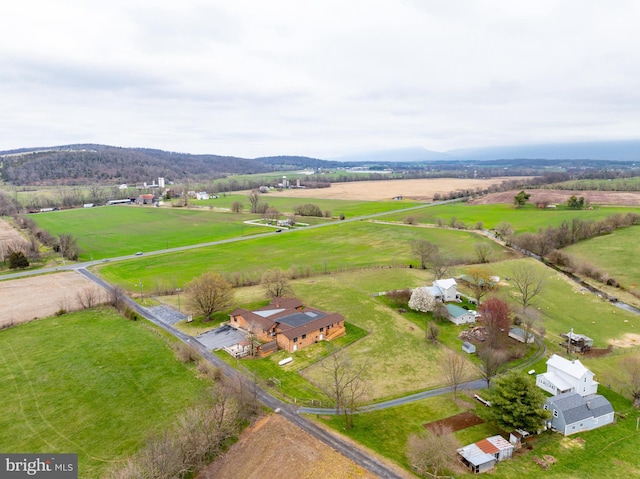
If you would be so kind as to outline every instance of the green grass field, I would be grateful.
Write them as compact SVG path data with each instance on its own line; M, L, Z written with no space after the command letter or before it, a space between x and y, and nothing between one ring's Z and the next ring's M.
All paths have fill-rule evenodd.
M323 212L329 211L333 217L339 217L341 214L348 218L383 212L391 212L399 209L418 205L420 203L404 201L364 201L329 199L281 197L264 193L261 197L261 202L267 203L284 213L291 213L297 205L316 204ZM198 201L193 200L190 205L199 206L225 208L231 209L232 204L237 201L243 203L245 211L249 211L250 206L246 195L228 194L215 199ZM300 221L305 222L309 217L297 217ZM313 195L313 190L309 190L309 195Z
M592 238L568 247L563 250L582 261L593 265L607 273L628 289L637 289L640 285L640 263L636 259L636 255L640 241L640 226L619 229L608 235Z
M173 351L143 322L128 321L107 309L80 312L23 324L0 332L0 382L2 386L2 401L0 419L0 450L6 452L79 453L79 478L100 478L112 463L136 451L152 433L161 431L174 422L177 414L204 393L207 385L175 358Z
M617 213L624 214L628 212L640 212L640 208L614 207L596 207L592 210L572 210L562 207L554 209L540 209L531 204L527 204L524 208L517 209L512 205L503 204L481 205L471 205L463 203L440 205L405 213L391 214L384 218L395 221L404 221L407 216L412 216L420 223L435 223L437 219L442 219L447 226L453 217L466 224L469 228L473 228L479 220L484 223L484 228L490 229L502 222L507 222L511 224L516 233L535 232L548 226L558 226L563 221L571 221L574 217L587 221L596 221Z
M132 290L141 278L146 291L151 291L160 279L171 280L180 287L205 271L210 270L225 274L238 274L256 279L267 269L277 267L287 270L293 267L316 274L347 269L376 267L398 264L419 266L418 262L411 254L410 241L417 238L423 238L441 245L442 252L457 258L473 258L473 244L480 242L488 242L496 258L504 257L504 250L484 237L468 232L363 222L337 224L315 229L302 229L272 236L225 244L167 255L137 258L133 261L115 263L103 266L100 271L109 280Z
M77 238L81 251L80 260L98 259L132 254L138 251L151 251L260 233L273 230L266 227L244 225L243 221L259 217L256 215L213 212L206 210L175 208L161 208L130 206L111 206L97 208L68 210L30 216L40 228L47 229L52 235L69 234Z

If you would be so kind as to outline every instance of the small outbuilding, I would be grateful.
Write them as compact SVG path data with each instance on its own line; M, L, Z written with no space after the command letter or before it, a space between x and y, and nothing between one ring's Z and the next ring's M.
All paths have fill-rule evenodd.
M493 469L495 463L512 457L514 445L499 435L496 435L466 446L457 450L462 458L463 463L469 467L473 473L482 473Z
M469 342L465 341L462 345L462 350L467 353L470 354L472 354L476 352L476 348L475 345Z
M471 310L467 310L459 306L451 304L446 305L450 321L457 325L459 325L476 322L477 313Z
M534 342L534 336L532 333L528 333L521 328L517 327L510 328L508 336L522 343L530 344Z

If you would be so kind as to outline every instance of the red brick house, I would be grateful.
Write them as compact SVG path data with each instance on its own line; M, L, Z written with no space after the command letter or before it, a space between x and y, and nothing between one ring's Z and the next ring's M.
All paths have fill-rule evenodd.
M344 317L338 313L329 313L313 308L304 306L301 301L295 298L274 298L269 305L254 311L238 308L230 314L230 322L231 326L254 333L259 341L266 343L275 340L278 348L293 352L319 341L325 340L329 341L345 334Z

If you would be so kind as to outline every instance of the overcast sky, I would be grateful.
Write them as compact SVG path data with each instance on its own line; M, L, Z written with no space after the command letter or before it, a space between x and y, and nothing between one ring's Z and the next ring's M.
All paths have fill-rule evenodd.
M440 151L457 148L532 143L640 138L640 2L632 0L535 0L321 0L154 0L22 0L3 3L0 19L0 150L77 143L92 143L249 157L290 154L329 158L355 152L417 146Z

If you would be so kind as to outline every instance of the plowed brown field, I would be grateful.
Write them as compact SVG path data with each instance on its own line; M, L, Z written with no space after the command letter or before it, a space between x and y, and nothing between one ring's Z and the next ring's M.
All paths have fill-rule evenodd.
M448 178L426 179L391 180L350 182L344 183L332 183L330 188L310 189L289 189L278 192L270 192L269 195L279 196L309 198L378 201L390 200L394 197L401 196L405 199L411 199L419 201L431 201L435 193L446 194L453 191L468 189L484 188L493 185L500 184L504 181L518 179L523 177L499 177L487 179L462 179Z
M53 315L62 308L68 311L80 309L80 304L77 298L77 294L87 288L94 290L97 295L105 296L106 292L78 273L70 271L47 275L37 276L11 280L0 281L0 328L7 326Z
M289 479L293 478L308 479L346 478L353 479L375 479L375 476L280 416L273 414L262 418L255 424L245 430L240 439L224 456L218 459L197 477L197 479ZM408 477L416 477L396 467L397 474Z
M594 205L640 206L640 192L593 191L552 190L542 189L532 189L525 191L531 195L529 202L534 204L540 201L548 202L550 204L566 204L570 196L584 197L587 202ZM509 204L513 203L514 197L519 191L512 190L504 192L490 194L470 201L469 204Z

